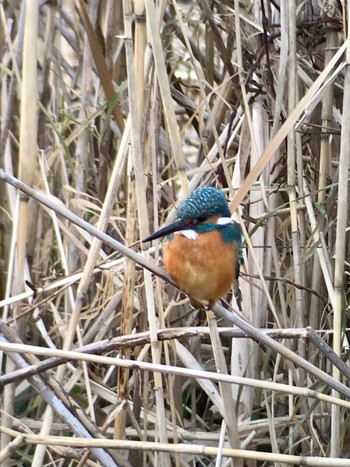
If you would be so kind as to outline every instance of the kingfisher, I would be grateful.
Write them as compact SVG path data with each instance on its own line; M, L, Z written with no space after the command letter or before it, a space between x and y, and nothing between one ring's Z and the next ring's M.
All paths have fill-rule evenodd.
M155 232L142 241L146 242L167 236L167 241L164 248L163 261L166 269L177 285L179 289L188 294L192 307L211 309L215 302L228 292L233 282L237 282L241 255L242 230L240 225L232 220L228 204L222 191L211 186L204 186L193 191L179 206L177 210L177 220Z

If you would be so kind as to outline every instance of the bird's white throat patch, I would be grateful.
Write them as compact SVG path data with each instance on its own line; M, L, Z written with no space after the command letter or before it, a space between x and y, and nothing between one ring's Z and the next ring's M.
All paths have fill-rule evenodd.
M198 238L198 234L195 230L191 229L187 229L189 230L183 230L176 232L181 235L182 235L191 240L196 240L197 236ZM228 217L222 217L217 219L216 224L220 225L224 225L232 223L232 219Z
M231 224L233 223L232 219L228 217L222 217L217 220L216 224L222 225Z
M176 232L181 235L182 235L191 240L195 240L198 236L198 233L196 232L192 229L188 230L183 230Z

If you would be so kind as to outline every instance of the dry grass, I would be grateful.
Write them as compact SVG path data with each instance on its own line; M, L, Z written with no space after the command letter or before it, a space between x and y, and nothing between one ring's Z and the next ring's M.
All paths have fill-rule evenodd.
M346 384L349 372L347 363L346 313L349 309L349 231L350 47L347 39L350 10L338 11L338 2L274 2L229 2L208 0L161 2L147 0L52 2L32 0L26 16L23 2L0 2L1 102L0 168L7 172L0 175L0 339L1 465L132 465L221 466L232 465L348 465L350 392ZM231 209L244 230L245 248L240 284L243 318L217 304L212 312L194 311L157 264L162 251L139 241L160 225L174 218L176 204L196 187L210 184L225 190L231 202ZM25 196L11 174L35 190ZM227 296L234 310L238 309L234 294ZM234 324L246 332L239 334L230 327ZM274 341L261 329L270 328ZM320 331L317 336L307 326Z

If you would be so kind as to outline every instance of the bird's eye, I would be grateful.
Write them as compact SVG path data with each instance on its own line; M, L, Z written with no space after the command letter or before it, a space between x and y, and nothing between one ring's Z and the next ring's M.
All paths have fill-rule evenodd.
M196 218L189 218L191 219L187 219L183 222L186 222L184 223L190 226L193 226L197 224L198 223L198 219Z
M187 225L194 226L200 223L206 222L205 221L209 218L206 216L200 216L196 218L192 218L184 220L184 221Z

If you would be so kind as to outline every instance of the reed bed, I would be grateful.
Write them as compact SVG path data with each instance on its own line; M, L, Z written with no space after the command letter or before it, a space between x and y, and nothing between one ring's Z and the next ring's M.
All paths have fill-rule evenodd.
M185 0L52 1L0 1L1 100L0 173L0 417L0 466L115 466L218 466L349 465L350 403L347 327L350 262L349 221L350 77L349 4L332 1L230 1ZM229 307L219 303L210 311L192 309L186 296L179 291L161 265L162 242L142 243L149 233L175 218L177 205L191 190L204 185L217 186L227 194L234 219L243 226L244 246L239 288L226 296Z

